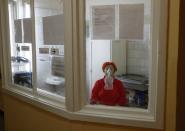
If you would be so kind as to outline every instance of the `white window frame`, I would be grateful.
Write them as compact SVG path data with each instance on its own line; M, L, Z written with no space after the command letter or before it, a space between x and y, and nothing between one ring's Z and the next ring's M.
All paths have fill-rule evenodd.
M152 0L153 6L153 23L153 32L151 32L153 35L152 43L157 43L152 45L152 59L150 64L152 65L151 86L149 93L149 100L150 98L149 107L147 110L134 108L120 107L116 107L97 105L87 105L85 101L87 99L86 82L86 66L85 58L86 60L85 38L86 36L84 32L85 28L85 0L64 0L65 24L65 62L67 66L65 66L65 72L66 84L65 89L66 99L56 99L58 98L47 93L38 93L35 85L36 81L36 73L33 73L33 90L27 89L9 84L11 78L10 73L10 46L9 42L8 9L8 0L0 0L1 12L1 16L2 38L3 44L2 46L3 56L2 56L4 65L2 65L3 70L2 75L4 79L3 82L3 91L20 99L43 109L49 111L66 118L73 120L79 120L93 122L114 124L117 125L124 125L142 127L162 129L164 128L164 107L165 85L166 58L167 20L167 16L168 0ZM32 26L33 30L33 45L33 72L36 72L36 66L35 39L35 35L34 4L34 0L30 0L31 2L31 13L33 24ZM3 66L8 64L9 66Z

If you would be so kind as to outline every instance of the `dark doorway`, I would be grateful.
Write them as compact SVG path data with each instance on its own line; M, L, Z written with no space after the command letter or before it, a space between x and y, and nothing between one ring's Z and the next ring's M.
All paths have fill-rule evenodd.
M184 114L185 108L185 104L184 100L185 96L185 12L185 0L180 0L180 15L179 32L179 48L178 69L177 86L177 110L176 127L176 131L185 131L185 123L184 125L185 119L185 112Z
M4 114L1 110L0 113L0 131L4 131Z

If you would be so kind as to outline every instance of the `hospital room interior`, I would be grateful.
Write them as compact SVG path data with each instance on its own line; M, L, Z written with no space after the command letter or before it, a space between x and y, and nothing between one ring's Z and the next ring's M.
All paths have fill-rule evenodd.
M111 8L116 12L117 10L119 15L110 16L111 20L105 16L105 20L107 18L116 25L115 23L131 23L133 22L124 19L124 17L129 17L129 13L125 16L123 5L130 3L119 3L115 4L114 0L110 1L109 5L105 5L105 0L97 1L99 0L88 0L86 3L86 50L86 75L87 93L90 98L93 85L95 84L95 81L103 77L104 75L101 67L104 62L109 61L113 61L116 65L118 69L115 75L116 78L122 81L126 89L128 102L127 106L130 107L148 108L148 96L150 80L150 55L151 46L150 29L151 22L150 18L151 14L150 7L150 0L149 0L142 4L135 4L132 8L138 9L138 27L140 30L133 35L125 30L127 29L116 27L110 27L116 29L113 35L106 32L102 35L101 30L96 29L96 22L94 25L94 19L98 19L98 13L92 11L98 11L98 7L102 5L106 8L106 6L112 6ZM14 11L15 7L10 5L9 10L13 13L9 15L9 19L13 19L10 25L11 32L15 32L10 34L11 40L11 58L12 80L17 86L21 86L32 89L33 80L36 81L37 90L38 90L60 96L65 97L65 76L64 49L65 45L64 38L64 16L62 0L52 0L52 2L42 2L42 0L38 0L34 2L35 20L31 19L32 14L29 0L24 0L24 2L19 4L24 8ZM35 21L35 27L33 30L31 22ZM35 41L32 40L32 36L35 32ZM33 74L33 69L36 69L36 74ZM134 30L134 26L132 28L128 30ZM33 51L35 47L36 52ZM106 15L105 11L103 15ZM34 57L35 61L32 61ZM101 12L99 14L101 17Z

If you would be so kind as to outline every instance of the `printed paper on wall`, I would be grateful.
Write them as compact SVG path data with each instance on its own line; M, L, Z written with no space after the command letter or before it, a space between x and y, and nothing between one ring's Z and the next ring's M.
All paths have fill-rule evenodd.
M125 4L123 5L119 5L119 35L120 39L143 39L144 27L144 4Z
M103 6L93 6L92 9L92 39L97 40L103 39L105 40L109 39L107 40L115 39L115 6L113 5L107 5Z

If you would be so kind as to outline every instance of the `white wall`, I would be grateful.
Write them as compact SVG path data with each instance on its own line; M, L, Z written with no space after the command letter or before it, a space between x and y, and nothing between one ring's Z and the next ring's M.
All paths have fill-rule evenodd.
M97 79L103 78L104 74L102 70L102 66L104 62L112 60L111 59L111 41L109 40L94 40L96 41L92 41L91 46L92 44L92 48L91 65L92 65L91 68L91 78L92 82L91 87L92 87Z
M61 10L61 4L63 9L63 4L62 6L63 0L36 0L34 1L35 5L35 8L45 9L56 10Z
M111 52L112 57L112 60L116 65L118 69L116 73L116 75L120 75L128 73L127 72L126 68L127 70L127 41L125 40L115 40L117 41L112 41L112 46L111 44L112 48L112 54Z
M144 42L140 41L142 42L129 41L128 44L127 51L128 49L127 56L127 73L130 74L135 74L148 76L149 66L149 55L148 44Z

